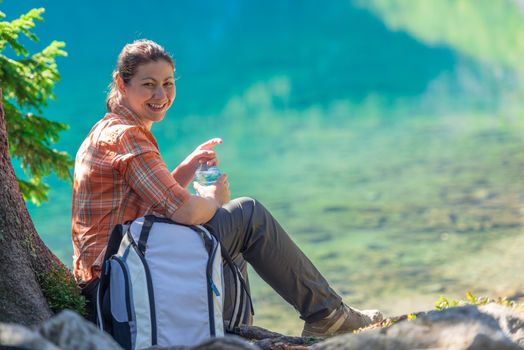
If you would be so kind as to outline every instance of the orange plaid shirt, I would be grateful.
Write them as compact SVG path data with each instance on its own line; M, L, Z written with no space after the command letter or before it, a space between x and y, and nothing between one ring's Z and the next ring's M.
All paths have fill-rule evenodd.
M146 128L139 117L121 105L114 105L114 113L107 113L92 129L80 147L75 161L72 215L73 268L75 277L79 283L84 284L99 276L109 236L115 225L151 213L169 218L189 198L190 193L174 179L160 155L157 143L151 132Z

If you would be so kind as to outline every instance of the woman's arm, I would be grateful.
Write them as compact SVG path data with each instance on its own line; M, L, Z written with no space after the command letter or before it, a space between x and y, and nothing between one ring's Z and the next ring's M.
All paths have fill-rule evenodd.
M207 186L201 198L192 195L175 180L160 156L157 150L143 131L138 128L130 128L119 138L118 149L119 155L113 163L113 168L123 175L124 180L140 198L145 207L151 208L154 212L183 224L202 224L211 219L218 207L229 200L229 191L226 176L220 177L215 186Z
M227 181L227 175L223 174L213 186L201 186L197 189L202 196L192 196L181 206L175 211L171 218L177 222L190 225L202 224L208 222L214 215L217 209L230 200L230 196L229 185Z
M193 179L196 169L198 166L198 162L192 163L187 163L183 162L171 173L173 177L182 187L187 188Z
M229 185L225 174L220 177L214 185L199 188L202 197L192 195L178 184L171 175L158 154L154 152L149 152L136 157L129 162L126 170L125 177L130 186L141 198L145 202L157 212L177 222L188 225L203 224L211 219L219 207L228 202L230 198Z
M220 204L214 199L195 196L190 196L188 200L173 213L170 218L176 222L187 225L196 225L203 224L209 221L214 215Z

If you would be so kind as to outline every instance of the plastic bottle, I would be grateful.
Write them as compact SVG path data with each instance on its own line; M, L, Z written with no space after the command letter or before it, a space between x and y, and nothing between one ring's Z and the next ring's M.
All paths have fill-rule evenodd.
M194 180L200 184L200 185L207 186L214 184L216 181L222 174L219 168L215 166L208 166L206 162L202 162L198 167L195 172Z

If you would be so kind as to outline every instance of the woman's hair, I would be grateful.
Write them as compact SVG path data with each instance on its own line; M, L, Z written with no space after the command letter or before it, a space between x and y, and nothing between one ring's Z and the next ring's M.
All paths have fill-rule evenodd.
M141 39L133 42L124 46L118 57L117 65L112 75L113 79L109 87L109 91L106 100L106 108L110 113L114 104L120 102L121 96L116 83L117 76L121 78L126 86L136 73L139 66L154 61L164 60L167 62L174 68L174 62L172 57L166 52L164 48L151 40Z

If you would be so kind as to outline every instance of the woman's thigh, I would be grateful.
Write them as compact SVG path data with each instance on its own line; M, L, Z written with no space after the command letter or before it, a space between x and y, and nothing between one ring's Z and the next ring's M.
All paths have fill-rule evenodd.
M206 225L210 227L219 239L221 243L227 250L234 260L242 251L245 244L244 240L251 220L254 212L254 208L257 204L254 199L247 197L242 197L233 200L217 210L214 216Z

